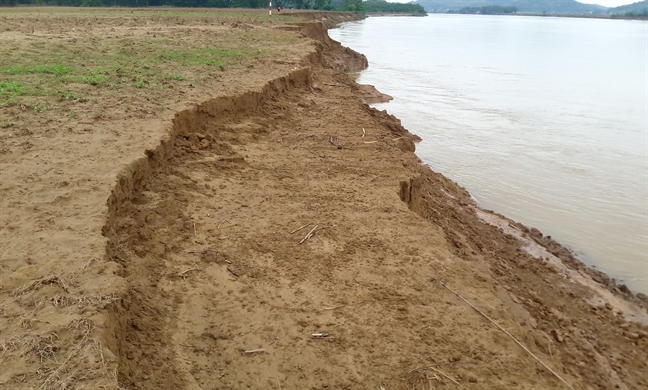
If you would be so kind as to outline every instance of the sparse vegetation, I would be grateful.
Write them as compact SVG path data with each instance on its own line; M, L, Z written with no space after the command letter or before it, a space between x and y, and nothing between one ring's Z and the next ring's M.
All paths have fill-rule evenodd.
M179 46L177 41L168 38L123 36L116 40L96 35L80 36L51 45L41 42L30 43L27 47L15 48L6 45L0 49L0 107L23 103L36 107L36 111L41 112L49 107L43 102L34 102L34 98L55 97L73 102L84 101L82 84L99 88L122 89L127 88L165 90L169 84L200 79L196 75L212 74L211 69L219 70L248 65L249 61L270 55L272 51L264 48L209 47L187 45ZM199 14L186 11L182 12L177 11L170 13L177 16L198 18ZM259 46L263 45L263 37L250 34L252 42L259 38ZM232 13L231 15L261 16L258 14ZM271 39L297 39L291 36L283 37L279 36ZM220 14L222 24L226 20Z
M61 75L66 74L70 72L70 68L63 65L45 65L25 66L19 65L17 66L13 66L2 70L2 74L3 73L11 75L24 74L46 74Z
M0 81L0 107L7 104L11 103L15 101L15 97L21 95L23 91L21 84L15 81Z
M84 100L82 96L82 95L79 94L74 92L57 92L58 96L65 100L77 100L82 101Z

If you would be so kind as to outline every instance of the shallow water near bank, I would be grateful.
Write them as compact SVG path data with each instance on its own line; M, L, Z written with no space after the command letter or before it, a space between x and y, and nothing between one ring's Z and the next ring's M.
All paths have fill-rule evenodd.
M540 230L574 250L588 264L594 266L639 292L648 293L648 157L647 70L648 23L641 21L524 17L454 15L431 15L427 17L372 18L346 24L330 33L331 37L366 55L370 65L358 78L358 82L375 85L379 90L394 97L393 102L375 105L399 117L406 128L423 138L416 151L424 162L467 188L484 208L493 210Z

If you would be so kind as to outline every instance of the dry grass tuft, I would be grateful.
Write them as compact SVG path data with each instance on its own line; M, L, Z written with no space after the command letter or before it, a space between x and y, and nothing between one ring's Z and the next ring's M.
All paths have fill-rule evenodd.
M68 347L66 351L67 357L58 367L41 371L42 381L41 390L61 390L70 388L75 383L86 380L90 378L95 378L102 375L102 370L92 369L79 370L75 365L68 364L75 360L84 350L90 346L101 358L102 366L105 366L101 347L100 343L90 337L95 328L94 322L87 318L80 318L69 323L66 328L72 335L72 340L68 343Z
M41 335L34 332L26 332L14 335L0 342L0 365L4 358L26 358L28 362L39 364L35 374L40 384L39 390L65 390L75 388L75 384L91 379L106 377L106 367L101 343L91 337L96 325L93 321L85 317L74 320L67 324L60 337L54 332ZM95 365L91 367L86 364L78 364L90 355L90 361L101 362L100 366ZM26 327L31 326L33 322L38 320L23 319L22 324ZM20 377L15 379L20 381ZM106 385L107 389L111 385Z
M39 304L42 305L49 303L58 308L62 308L72 306L85 307L90 306L94 306L98 308L102 308L106 305L111 303L119 299L115 293L108 295L84 295L76 297L71 297L63 295L58 295L51 297L44 297Z
M67 326L67 329L72 332L75 336L75 343L76 345L78 340L81 343L85 343L90 339L90 335L95 328L94 322L86 318L82 318L71 321Z
M58 335L54 332L42 335L31 332L26 332L20 334L14 335L5 340L0 342L0 348L2 352L0 354L0 359L12 355L11 352L20 352L19 356L23 357L32 354L37 355L42 363L44 359L52 359L60 347L59 343L60 339Z
M66 292L68 292L69 284L62 279L56 276L51 276L53 277L44 278L34 281L22 287L18 288L13 291L13 296L18 297L24 295L28 293L39 289L47 285L57 285L61 288Z
M20 319L19 323L19 327L29 329L33 328L35 322L36 323L45 323L50 324L50 322L41 320L34 318L25 318L24 316Z

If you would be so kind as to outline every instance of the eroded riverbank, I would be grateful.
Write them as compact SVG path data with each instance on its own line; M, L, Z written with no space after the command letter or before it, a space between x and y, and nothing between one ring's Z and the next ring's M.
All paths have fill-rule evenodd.
M68 132L47 139L35 127L44 118L18 112L33 148L25 151L3 132L3 181L5 198L2 235L3 252L0 385L16 388L120 387L125 388L476 388L557 388L563 384L514 342L439 283L438 279L486 313L575 388L640 388L645 385L646 328L627 321L626 314L598 299L595 291L575 282L555 267L531 257L516 238L480 221L468 194L456 184L422 166L413 152L416 139L396 119L361 102L368 93L339 71L359 70L367 64L362 56L331 42L322 24L297 22L280 28L237 15L237 19L203 25L198 18L184 27L166 27L171 35L216 38L219 34L246 37L252 32L278 35L274 44L287 51L231 70L232 74L183 88L191 98L179 97L178 108L114 123L124 112L115 108L110 121L95 117L73 120L71 129L92 129L81 142L67 142ZM17 162L52 160L52 152L63 161L51 175L68 175L72 166L78 180L59 186L61 195L44 186L38 191L21 182ZM108 148L103 127L116 129L117 151ZM58 183L33 166L30 181ZM103 170L86 163L81 151L89 147ZM97 245L85 247L57 235L61 230L85 243L90 239ZM277 66L275 77L261 76L255 69ZM144 36L149 31L145 20L133 21ZM104 172L105 179L97 184L97 171ZM15 222L34 219L40 226ZM81 207L93 190L93 202ZM39 250L32 242L49 242Z

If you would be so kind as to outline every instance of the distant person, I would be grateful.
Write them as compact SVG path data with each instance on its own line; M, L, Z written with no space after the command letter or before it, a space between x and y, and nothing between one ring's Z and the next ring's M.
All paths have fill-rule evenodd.
M280 12L281 12L282 8L280 5L278 8L277 6L277 11Z

